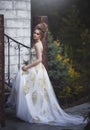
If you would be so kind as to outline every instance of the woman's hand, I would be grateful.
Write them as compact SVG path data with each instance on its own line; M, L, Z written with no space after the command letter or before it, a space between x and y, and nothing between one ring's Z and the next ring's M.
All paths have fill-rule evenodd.
M22 69L23 71L27 71L28 69L28 67L27 66L23 66Z

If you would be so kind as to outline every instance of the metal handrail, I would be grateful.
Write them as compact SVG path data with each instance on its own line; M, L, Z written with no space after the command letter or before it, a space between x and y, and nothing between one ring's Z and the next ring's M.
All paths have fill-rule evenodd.
M18 44L24 46L22 47L31 48L17 41L6 34L4 32L4 36L5 36L13 41Z
M9 81L11 80L10 75L10 64L11 60L10 62L10 55L11 57L10 53L10 49L11 43L15 44L13 43L17 44L16 49L18 49L18 70L20 67L20 60L21 52L21 48L19 47L23 47L27 49L30 49L30 47L23 44L17 41L6 34L4 34L4 36L7 40L7 42L5 40L5 43L7 43L8 52L8 65L6 66L8 66L7 79L7 83L10 87L11 82ZM14 48L15 48L15 47L14 46ZM5 80L5 82L6 82L6 81Z

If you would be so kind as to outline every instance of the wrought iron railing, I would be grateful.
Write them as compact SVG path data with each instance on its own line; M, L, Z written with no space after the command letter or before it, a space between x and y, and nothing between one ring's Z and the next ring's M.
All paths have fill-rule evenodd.
M17 65L17 71L19 69L22 63L21 58L25 56L28 56L30 53L30 47L27 46L15 40L9 36L5 34L4 35L4 39L5 53L5 57L7 57L5 60L5 83L9 85L10 87L11 83L11 82L13 78L11 75L11 71L13 71L13 69L11 69L12 65L11 66L12 62L11 64L13 58L10 58L14 56L15 57L16 55L17 62L16 67ZM14 53L15 51L15 55ZM14 60L15 62L15 59Z

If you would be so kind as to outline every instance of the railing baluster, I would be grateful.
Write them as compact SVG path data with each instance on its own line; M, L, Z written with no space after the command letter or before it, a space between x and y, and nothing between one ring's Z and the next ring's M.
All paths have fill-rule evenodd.
M18 44L18 49L19 47L18 54L19 58L18 59L18 69L20 69L20 44Z
M8 37L8 83L10 87L10 41L9 43L10 39Z

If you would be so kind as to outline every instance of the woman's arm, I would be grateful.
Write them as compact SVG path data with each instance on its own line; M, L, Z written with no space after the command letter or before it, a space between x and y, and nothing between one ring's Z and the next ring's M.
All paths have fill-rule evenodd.
M34 62L28 65L22 67L23 70L26 71L30 68L34 66L35 66L41 62L42 62L42 50L39 44L36 44L35 46L37 58Z

